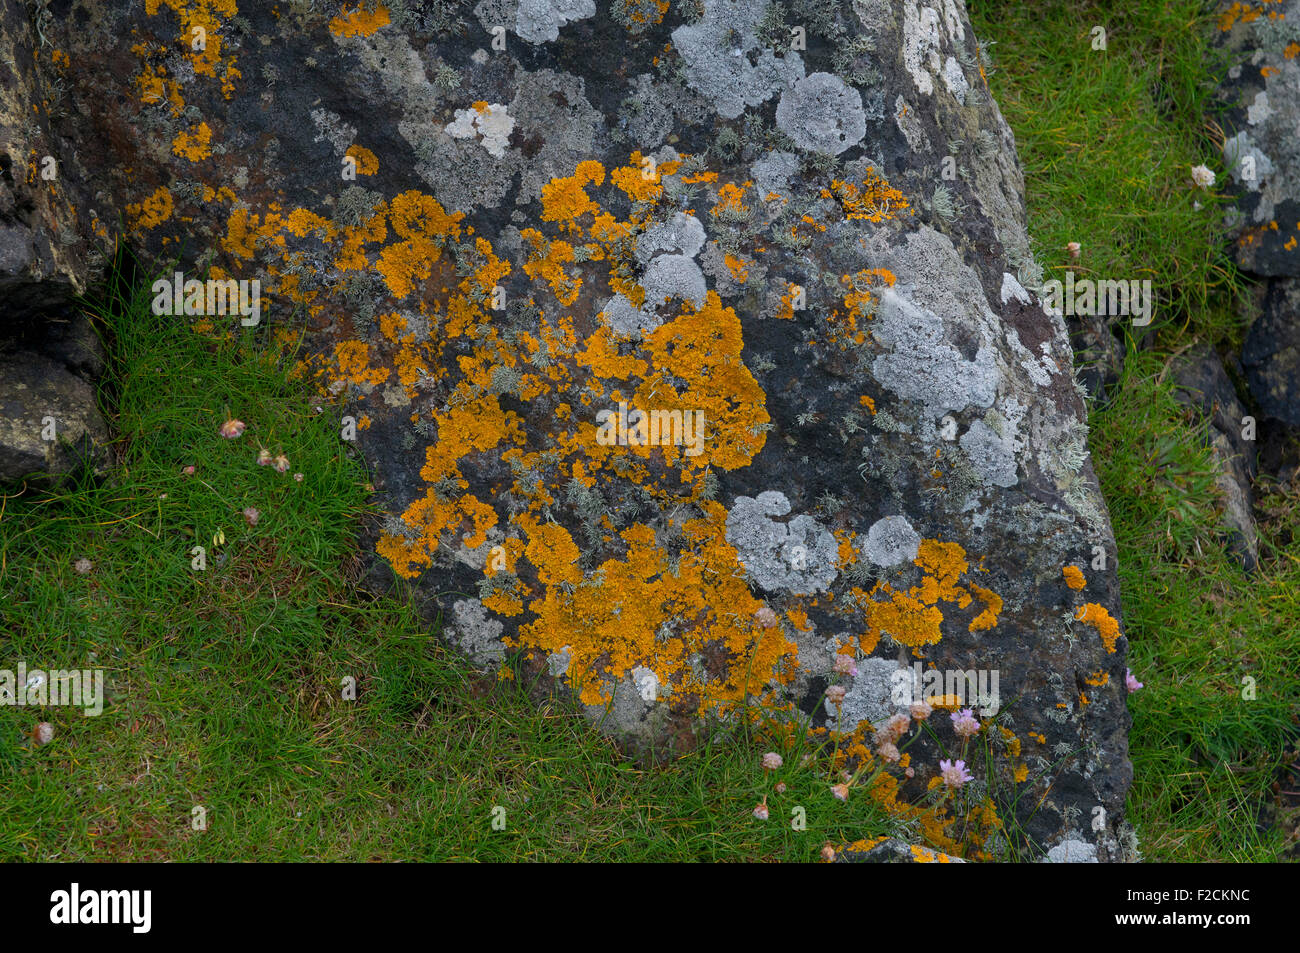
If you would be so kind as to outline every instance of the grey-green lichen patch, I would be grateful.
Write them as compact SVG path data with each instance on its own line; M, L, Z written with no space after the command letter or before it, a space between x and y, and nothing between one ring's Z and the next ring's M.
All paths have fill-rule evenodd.
M866 134L866 120L860 93L833 74L817 72L795 82L782 93L776 112L776 125L802 149L836 155L860 143Z
M1096 845L1083 840L1077 837L1065 840L1049 849L1046 856L1041 862L1050 863L1099 863Z
M870 562L880 567L888 567L916 559L921 541L921 536L904 516L888 516L877 521L869 528L863 553Z
M737 550L740 562L758 586L771 591L789 591L799 595L827 590L838 574L836 567L838 548L834 536L812 517L805 514L797 516L785 523L772 519L790 514L792 504L782 492L769 490L760 493L757 498L737 497L727 517L725 535L728 543Z
M558 38L560 28L569 22L592 17L596 11L594 0L519 0L515 21L515 33L531 44L537 44L554 41Z
M672 32L673 44L683 59L685 76L689 85L708 99L722 118L735 119L748 107L758 106L804 76L804 64L796 51L784 51L780 57L770 48L761 48L755 31L764 12L762 5L741 0L705 0L705 15L698 24L681 26Z
M604 127L604 119L587 98L585 83L579 76L547 69L531 72L516 72L517 93L509 105L509 114L515 118L517 138L541 145L526 161L521 154L510 170L520 172L519 205L540 197L542 187L556 177L571 175L576 165L597 151L597 140Z
M1015 426L1007 422L1000 433L983 420L975 420L967 431L959 438L959 443L975 471L988 483L1003 487L1012 487L1018 482L1016 452L1023 445L1017 440Z
M478 142L489 154L498 159L504 158L510 135L514 128L515 120L509 115L507 107L502 104L490 104L483 109L471 108L456 110L454 120L445 126L444 131L454 138Z
M662 252L669 252L694 257L702 249L705 239L705 230L701 222L693 215L677 211L668 222L656 222L637 238L635 246L636 259L644 266L656 255Z
M657 307L674 298L690 302L697 308L703 306L707 289L705 278L699 265L690 257L684 254L665 254L654 257L647 267L641 284L646 292L646 307Z
M500 620L490 615L478 598L457 600L453 605L451 624L444 627L444 635L462 650L478 665L484 667L495 667L504 659L504 647L501 641L504 625Z
M858 674L854 676L841 705L839 720L844 730L851 730L864 720L874 727L883 725L893 714L907 710L907 705L897 705L894 700L896 673L906 671L893 659L873 657L857 661ZM828 714L833 721L838 716L833 706L829 706Z
M911 302L891 288L882 293L872 333L880 342L892 348L891 352L877 357L871 365L872 374L883 386L904 398L918 401L930 409L961 410L971 405L987 407L993 403L999 378L993 350L986 345L979 346L973 360L967 360L959 350L944 340L944 322L938 315Z

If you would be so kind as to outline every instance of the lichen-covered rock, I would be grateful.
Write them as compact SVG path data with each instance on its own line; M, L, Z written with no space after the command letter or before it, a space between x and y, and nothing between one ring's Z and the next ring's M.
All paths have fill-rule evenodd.
M1247 315L1250 326L1242 357L1251 394L1265 414L1289 428L1300 427L1300 323L1296 319L1300 298L1300 104L1300 0L1275 3L1222 3L1219 21L1220 45L1229 65L1218 94L1225 108L1220 121L1224 128L1223 158L1235 203L1228 216L1238 266L1261 284L1258 293L1248 298Z
M182 268L262 282L263 324L246 332L289 343L305 328L310 354L300 368L355 426L389 517L372 541L384 563L445 615L447 636L484 665L510 654L534 675L567 683L601 726L630 741L680 744L755 714L838 731L874 798L918 821L933 844L995 857L1010 834L1039 855L1083 827L1099 859L1117 859L1130 769L1114 543L1087 453L1085 416L1064 325L1035 296L1042 272L1030 256L1014 142L984 84L976 41L960 3L872 0L534 2L237 4L235 0L75 1L50 31L73 60L67 96L82 133L71 161L155 260L182 250ZM920 732L902 763L890 749L910 704L891 689L930 684L919 672L939 675L935 705L963 705L963 676L997 673L1002 699L971 741L959 741L947 708L935 707L933 728L976 774L960 791L967 844L949 842L957 796L913 809L941 779L940 748Z

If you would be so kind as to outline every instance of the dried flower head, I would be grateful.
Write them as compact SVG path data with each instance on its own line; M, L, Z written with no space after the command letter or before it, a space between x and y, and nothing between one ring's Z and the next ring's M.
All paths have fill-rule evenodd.
M256 526L260 518L260 513L258 509L250 506L243 509L243 515L246 521L249 526Z
M1207 189L1214 186L1216 178L1215 173L1203 164L1191 167L1191 176L1195 185L1203 189Z
M755 818L765 821L769 819L769 810L765 802L766 801L755 806L752 813Z
M909 710L912 718L917 721L925 721L933 713L933 708L928 704L924 702L916 702L911 705Z
M50 743L53 739L55 735L55 730L53 724L46 722L41 722L36 727L33 733L33 739L37 745L44 745Z
M845 783L832 785L831 790L832 794L840 801L847 801L849 790L849 786Z
M1079 259L1081 252L1081 246L1079 242L1071 241L1065 246L1068 253L1072 259Z
M269 450L265 448L260 448L256 461L259 466L269 466L272 462L272 456Z
M974 716L972 709L964 708L950 715L954 730L959 737L968 738L978 733L980 729L980 724Z
M225 421L219 429L219 434L224 438L231 439L235 439L241 436L244 432L246 428L246 424L239 420L231 418Z
M826 697L830 703L837 706L841 705L846 694L846 690L843 686L835 685L828 687L825 693Z
M93 562L85 558L79 558L74 564L74 569L78 574L85 575L89 573L93 567Z
M273 461L273 464L276 471L283 473L288 471L290 466L290 462L285 454L281 453L276 455Z
M820 855L822 860L828 863L834 862L836 855L836 851L830 844L826 844L821 848Z
M774 770L780 768L783 763L782 757L777 752L767 752L762 757L762 766L768 770Z

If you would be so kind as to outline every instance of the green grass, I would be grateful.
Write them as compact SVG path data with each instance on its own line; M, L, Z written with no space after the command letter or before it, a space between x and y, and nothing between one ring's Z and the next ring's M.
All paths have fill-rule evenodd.
M1261 568L1248 576L1226 550L1203 421L1176 403L1167 369L1171 356L1198 338L1228 352L1239 347L1243 332L1233 303L1243 284L1225 253L1219 199L1192 186L1189 166L1206 163L1224 180L1210 96L1220 67L1208 42L1213 30L1210 4L1185 0L1024 4L975 0L970 6L977 36L994 43L990 87L1014 132L1025 172L1030 232L1049 279L1069 268L1100 277L1152 279L1163 313L1141 346L1129 335L1125 368L1111 405L1091 410L1091 449L1115 530L1130 667L1146 687L1129 697L1134 723L1129 742L1135 777L1127 807L1147 860L1229 861L1278 859L1295 836L1295 818L1272 817L1273 783L1295 754L1300 708L1300 646L1293 636L1300 624L1300 494L1264 488ZM1107 50L1092 50L1091 31L1098 24L1107 29ZM1082 243L1081 258L1071 263L1063 249L1068 240ZM1246 676L1256 679L1255 699L1242 697Z
M0 707L0 860L169 859L816 860L821 847L896 830L869 798L834 801L821 757L801 768L799 751L786 751L782 770L764 775L756 739L707 746L665 768L645 770L623 759L561 698L538 707L523 684L477 675L396 598L372 596L353 587L359 561L353 541L366 509L365 473L340 442L336 413L317 413L301 382L289 380L290 360L265 347L261 330L215 345L172 318L151 316L147 294L110 299L104 313L114 370L106 390L121 462L103 482L84 480L50 492L4 498L0 512L0 668L103 668L111 702L100 717L84 717L80 709ZM255 464L259 444L290 457L289 474ZM223 440L217 430L229 414L249 424L242 438ZM43 718L57 727L53 743L38 748L29 735ZM192 570L190 549L207 546L207 570ZM766 793L772 818L760 823L750 812ZM357 700L344 701L341 681L356 679ZM207 829L193 830L193 807L206 810ZM806 830L792 828L794 806L805 808ZM496 806L506 808L504 831L491 826ZM242 510L260 509L258 525L247 526ZM79 558L94 563L88 574L75 571Z

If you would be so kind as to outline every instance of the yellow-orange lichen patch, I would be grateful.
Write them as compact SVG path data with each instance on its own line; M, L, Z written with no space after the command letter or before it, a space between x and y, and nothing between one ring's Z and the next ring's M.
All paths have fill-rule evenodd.
M733 574L738 555L725 541L725 507L707 502L704 517L686 521L682 528L687 546L678 559L675 571L669 564L669 554L657 545L653 530L639 523L622 532L627 557L603 562L594 578L569 587L553 586L529 605L537 620L520 630L519 645L553 653L565 648L571 654L570 670L590 676L580 685L580 699L589 705L609 699L608 680L616 681L640 665L651 670L664 690L694 700L701 710L744 700L776 677L779 664L796 650L775 627L761 627L753 619L761 605L738 574ZM576 551L559 538L556 547L543 545L525 554L541 578L571 578ZM728 661L725 672L703 679L690 660L710 645Z
M909 203L904 194L891 186L873 169L868 169L861 184L834 179L830 190L821 190L824 198L837 198L846 218L867 220L876 223L895 218L899 213L909 210Z
M132 231L153 228L170 218L173 212L173 201L170 191L165 187L160 187L139 203L131 203L127 205L128 229Z
M391 22L390 13L387 7L373 0L366 2L362 1L354 8L349 9L345 4L339 15L331 20L329 26L332 34L341 37L363 37L371 35Z
M1077 591L1082 590L1086 584L1086 580L1082 571L1079 567L1072 565L1066 565L1062 570L1067 586L1071 589Z
M1116 643L1120 633L1119 624L1104 607L1096 603L1086 603L1074 618L1096 627L1108 653L1116 652Z
M585 190L588 185L600 185L604 182L605 172L603 165L594 159L579 163L572 176L556 178L542 188L541 199L543 209L541 219L547 222L556 222L572 230L576 229L576 220L585 213L599 211L599 207L590 197Z
M372 151L358 144L353 143L344 154L355 162L355 171L359 174L371 176L378 172L379 164L378 158Z
M927 539L921 542L914 563L924 571L921 581L906 593L894 590L886 581L878 582L869 593L856 587L851 590L854 603L864 610L868 631L858 638L864 654L874 650L882 634L888 634L896 641L913 649L940 641L943 615L938 605L944 601L965 609L972 601L971 592L957 584L970 567L964 549L959 544ZM996 627L1003 600L994 592L971 583L970 587L987 607L967 626L972 633Z

